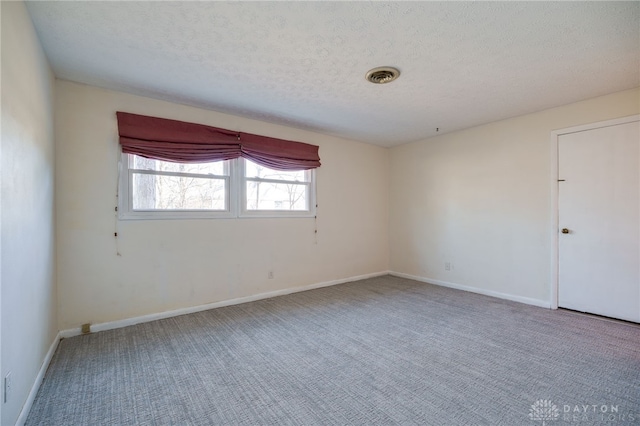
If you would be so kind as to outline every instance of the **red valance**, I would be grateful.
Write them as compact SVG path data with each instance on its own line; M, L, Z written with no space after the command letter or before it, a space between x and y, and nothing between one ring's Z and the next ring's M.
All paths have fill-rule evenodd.
M244 133L198 124L121 112L116 112L122 152L165 161L188 163L211 162L242 157L269 168L280 170L305 170L319 167L321 163L318 153L318 146L297 142Z

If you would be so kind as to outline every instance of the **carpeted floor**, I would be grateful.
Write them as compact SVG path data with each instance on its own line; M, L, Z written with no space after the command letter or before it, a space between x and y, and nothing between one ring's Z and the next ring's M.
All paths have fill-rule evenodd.
M565 311L554 311L387 276L62 340L28 417L27 425L364 425L420 424L445 425L467 424L544 425L640 424L640 326L614 322Z

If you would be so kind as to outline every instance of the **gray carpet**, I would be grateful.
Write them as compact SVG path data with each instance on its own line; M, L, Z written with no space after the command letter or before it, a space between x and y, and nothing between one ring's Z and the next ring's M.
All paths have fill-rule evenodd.
M544 425L640 424L640 326L604 320L566 311L554 311L387 276L62 340L28 417L27 425L320 425L465 424Z

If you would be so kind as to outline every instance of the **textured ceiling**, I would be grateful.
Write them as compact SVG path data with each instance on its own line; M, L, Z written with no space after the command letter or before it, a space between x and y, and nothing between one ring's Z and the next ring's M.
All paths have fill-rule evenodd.
M45 51L58 78L157 98L385 146L392 146L433 136L438 128L443 133L609 93L640 86L640 2L146 2L45 2L27 4ZM364 79L367 69L387 65L396 66L402 73L397 82L375 86Z

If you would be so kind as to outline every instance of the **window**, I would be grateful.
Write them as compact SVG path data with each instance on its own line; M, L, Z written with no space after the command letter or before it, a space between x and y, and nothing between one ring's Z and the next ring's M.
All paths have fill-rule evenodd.
M204 163L177 163L151 159L131 154L122 154L119 205L119 219L172 219L249 217L253 216L272 217L313 217L315 213L315 170L299 171L280 171L271 169L241 158L232 160Z
M300 216L302 212L313 215L315 205L312 203L314 170L300 171L279 171L262 166L247 160L241 159L242 171L242 215L277 216L294 215Z

